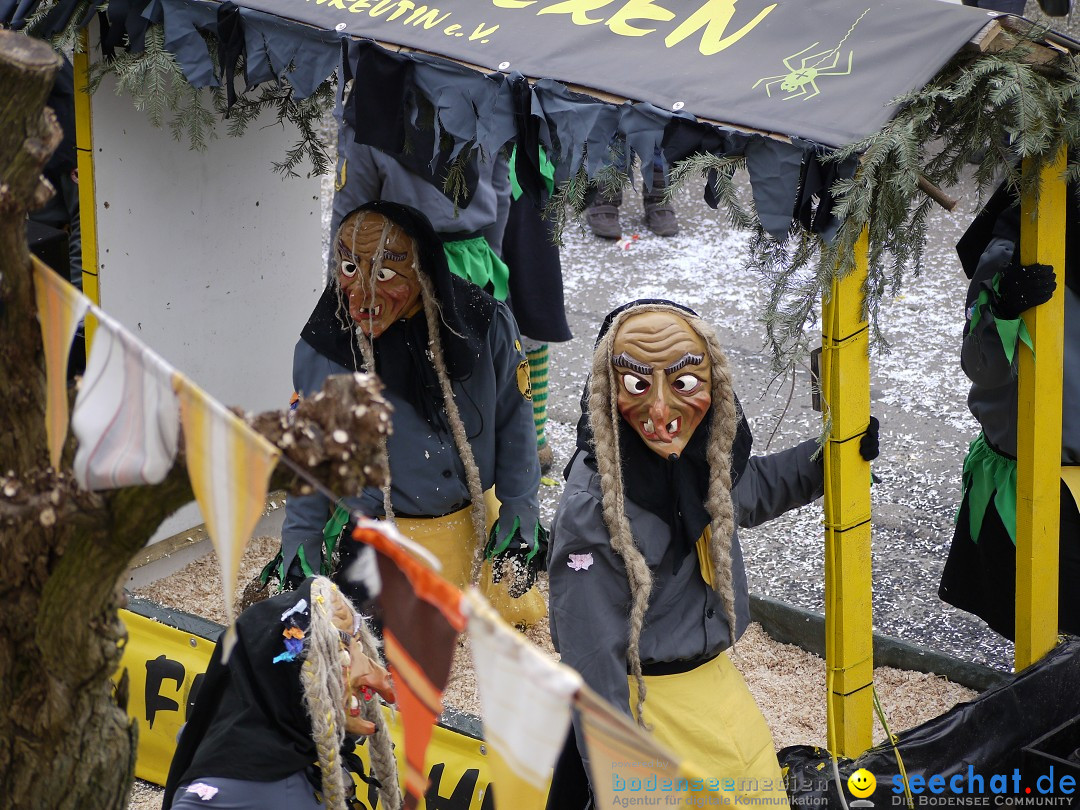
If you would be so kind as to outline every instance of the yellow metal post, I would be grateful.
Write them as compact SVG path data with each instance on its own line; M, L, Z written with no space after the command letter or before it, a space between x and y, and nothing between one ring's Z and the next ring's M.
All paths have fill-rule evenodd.
M82 52L76 52L73 57L75 121L79 196L79 210L83 292L94 304L100 304L96 218L95 179L93 153L93 136L91 106L91 97L87 90L88 83L89 57L85 50L86 36L85 31L82 36ZM89 314L85 322L87 346L89 350L94 320Z
M1065 182L1065 149L1041 172L1039 196L1025 195L1021 202L1021 264L1039 263L1052 265L1057 272L1058 288L1051 300L1022 314L1034 345L1034 357L1022 344L1018 350L1016 594L1015 668L1019 671L1038 660L1054 646L1057 634L1058 580L1058 548L1060 517L1060 478L1064 320ZM1033 170L1027 160L1023 167L1025 174Z
M825 553L826 657L828 672L828 748L837 755L855 757L872 744L872 650L870 465L859 455L859 442L869 423L869 384L868 325L861 315L867 271L868 237L865 228L856 245L856 267L847 277L834 282L829 299L823 302L823 343L821 363L821 387L826 416L832 418L831 432L824 448L825 478Z

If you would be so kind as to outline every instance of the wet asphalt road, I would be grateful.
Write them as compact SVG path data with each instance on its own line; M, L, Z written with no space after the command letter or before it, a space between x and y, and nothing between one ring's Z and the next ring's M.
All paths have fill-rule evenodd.
M967 381L958 363L966 280L952 249L979 204L971 188L949 189L961 202L952 214L937 207L931 223L922 277L909 280L900 295L883 303L882 323L892 350L871 352L871 409L881 421L881 455L872 465L879 482L873 486L873 607L875 630L952 656L1002 669L1012 668L1012 645L986 628L982 621L941 602L936 592L951 539L963 458L978 429L966 408ZM675 237L660 239L643 228L640 197L628 192L622 210L624 242L604 241L572 224L565 233L562 253L566 308L575 339L553 346L549 396L549 436L555 451L554 484L542 488L544 519L549 524L561 490L561 470L572 454L581 393L596 332L604 316L618 304L640 297L665 297L690 306L716 327L735 374L736 389L753 428L756 454L785 448L820 433L820 415L812 410L808 369L777 378L764 351L764 282L755 273L742 269L744 237L701 201L701 187L681 189L676 203L682 231ZM751 591L812 611L824 612L824 583L822 512L819 501L755 529L740 531Z

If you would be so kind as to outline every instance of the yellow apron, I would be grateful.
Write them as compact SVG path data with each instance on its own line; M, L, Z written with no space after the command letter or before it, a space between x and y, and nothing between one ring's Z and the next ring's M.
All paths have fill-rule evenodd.
M643 713L656 738L677 754L696 765L709 779L734 780L734 794L740 797L771 799L761 806L787 806L788 799L770 731L762 714L742 677L725 652L713 660L688 672L669 675L645 676L646 694ZM637 706L637 686L633 677L629 677L631 707Z
M416 518L396 517L395 521L399 531L428 550L439 559L442 565L441 576L463 590L469 586L472 563L476 541L471 516L471 506L461 510L439 518ZM534 625L547 615L547 607L543 596L535 586L516 600L508 595L506 579L497 584L491 584L491 562L485 560L480 579L481 591L505 621L515 626L526 627ZM488 533L497 518L500 504L490 488L485 494Z

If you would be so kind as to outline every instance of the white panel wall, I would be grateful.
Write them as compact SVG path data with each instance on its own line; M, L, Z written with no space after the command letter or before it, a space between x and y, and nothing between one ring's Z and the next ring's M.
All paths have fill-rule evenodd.
M297 140L296 130L256 121L240 139L223 134L200 153L173 139L168 129L157 129L106 81L92 99L101 306L177 368L222 402L256 412L287 406L291 390L292 348L322 288L320 178L284 179L271 168Z

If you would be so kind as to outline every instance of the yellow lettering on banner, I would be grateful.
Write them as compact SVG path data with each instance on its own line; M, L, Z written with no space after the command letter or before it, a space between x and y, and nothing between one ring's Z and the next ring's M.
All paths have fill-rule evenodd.
M347 10L347 8L342 0L330 0L329 5L330 8L334 8L342 10Z
M427 6L419 6L406 21L407 24L417 25L421 23L426 30L434 27L446 19L451 13L441 13L438 8L432 8L429 10Z
M398 0L398 8L386 18L389 21L395 20L403 14L415 8L415 4L409 0Z
M604 19L593 19L587 16L587 12L597 10L609 4L613 0L564 0L542 9L536 14L570 14L572 23L582 26L602 22Z
M369 13L373 17L379 17L395 4L396 0L379 0Z
M365 9L370 7L370 0L353 0L353 1L347 10L354 13L358 13Z
M492 4L497 7L513 9L516 8L523 8L533 4L537 0L492 0Z
M469 40L472 41L479 39L482 43L488 42L487 36L497 31L500 26L497 24L486 29L485 30L483 22L476 27L473 33L469 35Z
M456 37L464 36L464 34L460 32L461 25L456 24L452 24L445 29L444 32L447 36L458 36Z
M672 47L703 27L705 28L699 46L699 52L708 57L731 46L755 27L777 6L776 2L766 7L751 21L734 33L724 37L727 27L735 13L735 0L707 0L702 6L665 38L666 47Z
M656 28L640 28L629 25L631 20L642 19L665 21L670 20L675 16L673 12L660 6L649 0L628 0L606 23L613 33L625 36L641 36L654 32Z

